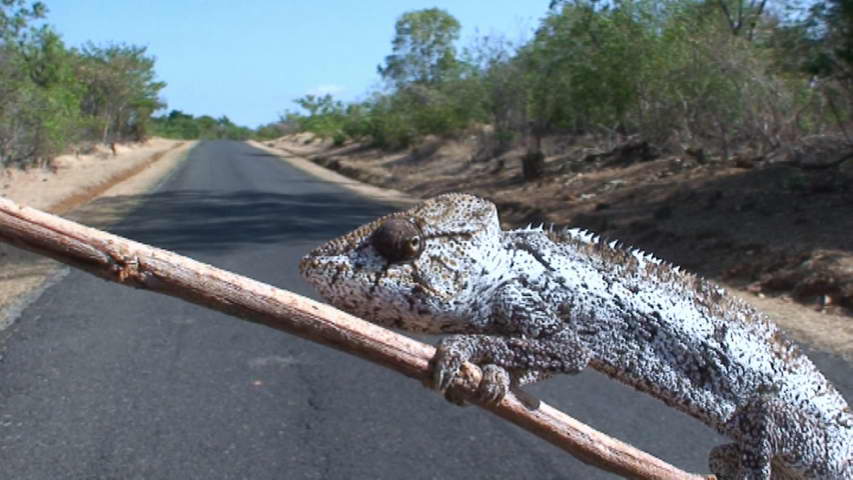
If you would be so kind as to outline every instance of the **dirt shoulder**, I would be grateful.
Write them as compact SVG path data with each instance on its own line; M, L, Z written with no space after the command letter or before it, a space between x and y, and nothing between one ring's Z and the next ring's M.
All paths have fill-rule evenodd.
M546 176L537 182L523 182L519 150L486 160L476 136L452 140L429 139L414 149L390 153L355 144L338 146L311 138L311 134L299 134L264 143L263 147L292 162L310 163L380 188L391 188L417 200L449 191L465 191L488 198L498 205L505 228L542 223L584 227L634 246L714 280L763 311L799 341L853 359L853 241L853 179L847 180L834 169L806 169L753 157L735 157L725 161L688 156L647 155L642 149L621 151L617 146L604 149L594 143L556 138L547 140Z
M97 228L105 228L122 218L139 204L132 197L148 191L157 185L184 160L195 142L178 141L155 138L146 143L128 146L118 145L116 156L104 150L81 156L68 155L57 158L52 169L32 169L25 171L14 169L0 171L0 194L17 202L57 214ZM59 273L60 263L5 244L0 244L0 332L8 327L22 308L26 306L36 292ZM121 202L92 202L96 199L106 199L119 196L127 197Z
M359 181L319 165L306 158L307 152L289 151L282 148L276 148L251 139L248 144L277 156L297 168L316 177L339 185L360 195L366 196L388 204L398 206L402 208L416 203L420 200L412 196L390 188L382 188Z

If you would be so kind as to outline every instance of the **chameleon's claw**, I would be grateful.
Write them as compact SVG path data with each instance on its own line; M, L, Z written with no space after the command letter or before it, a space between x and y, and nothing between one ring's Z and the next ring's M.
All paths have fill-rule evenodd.
M461 366L461 361L457 365L453 365L454 362L444 362L439 359L437 359L434 369L433 375L434 381L434 387L441 392L446 392L455 379Z
M434 385L435 389L441 392L446 392L452 382L454 375L449 374L445 372L445 370L438 368L436 368L433 375L434 381Z
M465 356L457 348L448 348L447 342L443 341L438 347L435 355L432 361L434 388L442 392L446 392L456 378L463 364L466 360Z

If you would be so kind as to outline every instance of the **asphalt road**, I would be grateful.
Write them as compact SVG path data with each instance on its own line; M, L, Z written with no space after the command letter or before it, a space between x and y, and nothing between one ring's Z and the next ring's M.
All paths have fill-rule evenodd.
M0 479L314 479L337 478L390 479L469 479L473 478L596 479L614 477L585 465L535 437L476 408L457 408L410 380L340 352L167 297L115 285L72 270L25 310L12 328L0 335ZM296 292L313 295L297 274L297 261L309 248L391 209L350 194L338 186L313 179L261 151L237 142L204 142L190 153L190 159L155 193L146 196L144 206L113 229L115 233L180 253ZM591 425L688 470L706 472L706 453L721 440L703 425L613 381L591 372L572 377L563 376L528 388L531 392ZM852 365L829 355L813 354L813 358L849 400L853 400Z

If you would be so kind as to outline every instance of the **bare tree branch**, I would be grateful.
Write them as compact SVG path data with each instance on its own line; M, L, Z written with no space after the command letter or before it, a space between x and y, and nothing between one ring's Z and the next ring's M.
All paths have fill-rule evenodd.
M752 17L749 27L749 31L747 39L751 42L753 40L755 31L758 25L760 17L762 16L766 5L767 0L760 0L756 8L756 0L751 1L750 9Z
M739 21L737 22L733 19L730 11L724 0L718 0L718 3L722 10L726 18L731 30L734 35L737 35L740 28Z
M767 0L749 0L749 6L745 6L746 0L737 0L737 6L736 17L733 17L731 10L727 4L727 0L717 0L717 3L722 11L733 35L738 36L740 35L745 25L748 26L747 40L752 41L759 20L763 13L766 6Z
M434 348L306 298L187 258L94 229L0 198L0 240L55 259L111 281L176 297L253 322L269 326L356 355L425 383L431 379L430 359L434 356ZM684 472L646 453L594 430L536 399L527 398L524 403L510 393L500 404L480 406L552 443L585 462L627 478L669 480L706 478ZM454 387L467 398L474 398L481 373L476 366L467 363ZM527 407L532 403L538 404L535 408Z
M737 9L737 27L738 33L743 26L744 10L744 0L738 0Z

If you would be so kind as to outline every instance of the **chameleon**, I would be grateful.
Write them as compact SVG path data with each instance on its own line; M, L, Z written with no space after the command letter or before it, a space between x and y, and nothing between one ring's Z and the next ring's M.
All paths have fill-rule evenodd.
M439 342L433 362L433 385L450 398L448 389L466 360L484 369L478 395L482 401L499 402L511 389L558 374L575 374L587 366L648 394L697 419L732 441L711 449L708 468L721 480L797 479L806 480L853 480L853 413L843 397L791 340L766 316L712 282L655 257L584 230L534 226L512 230L502 230L494 203L470 194L452 193L434 197L408 210L392 213L311 250L300 262L300 274L327 300L336 307L380 325L419 333L446 334Z

